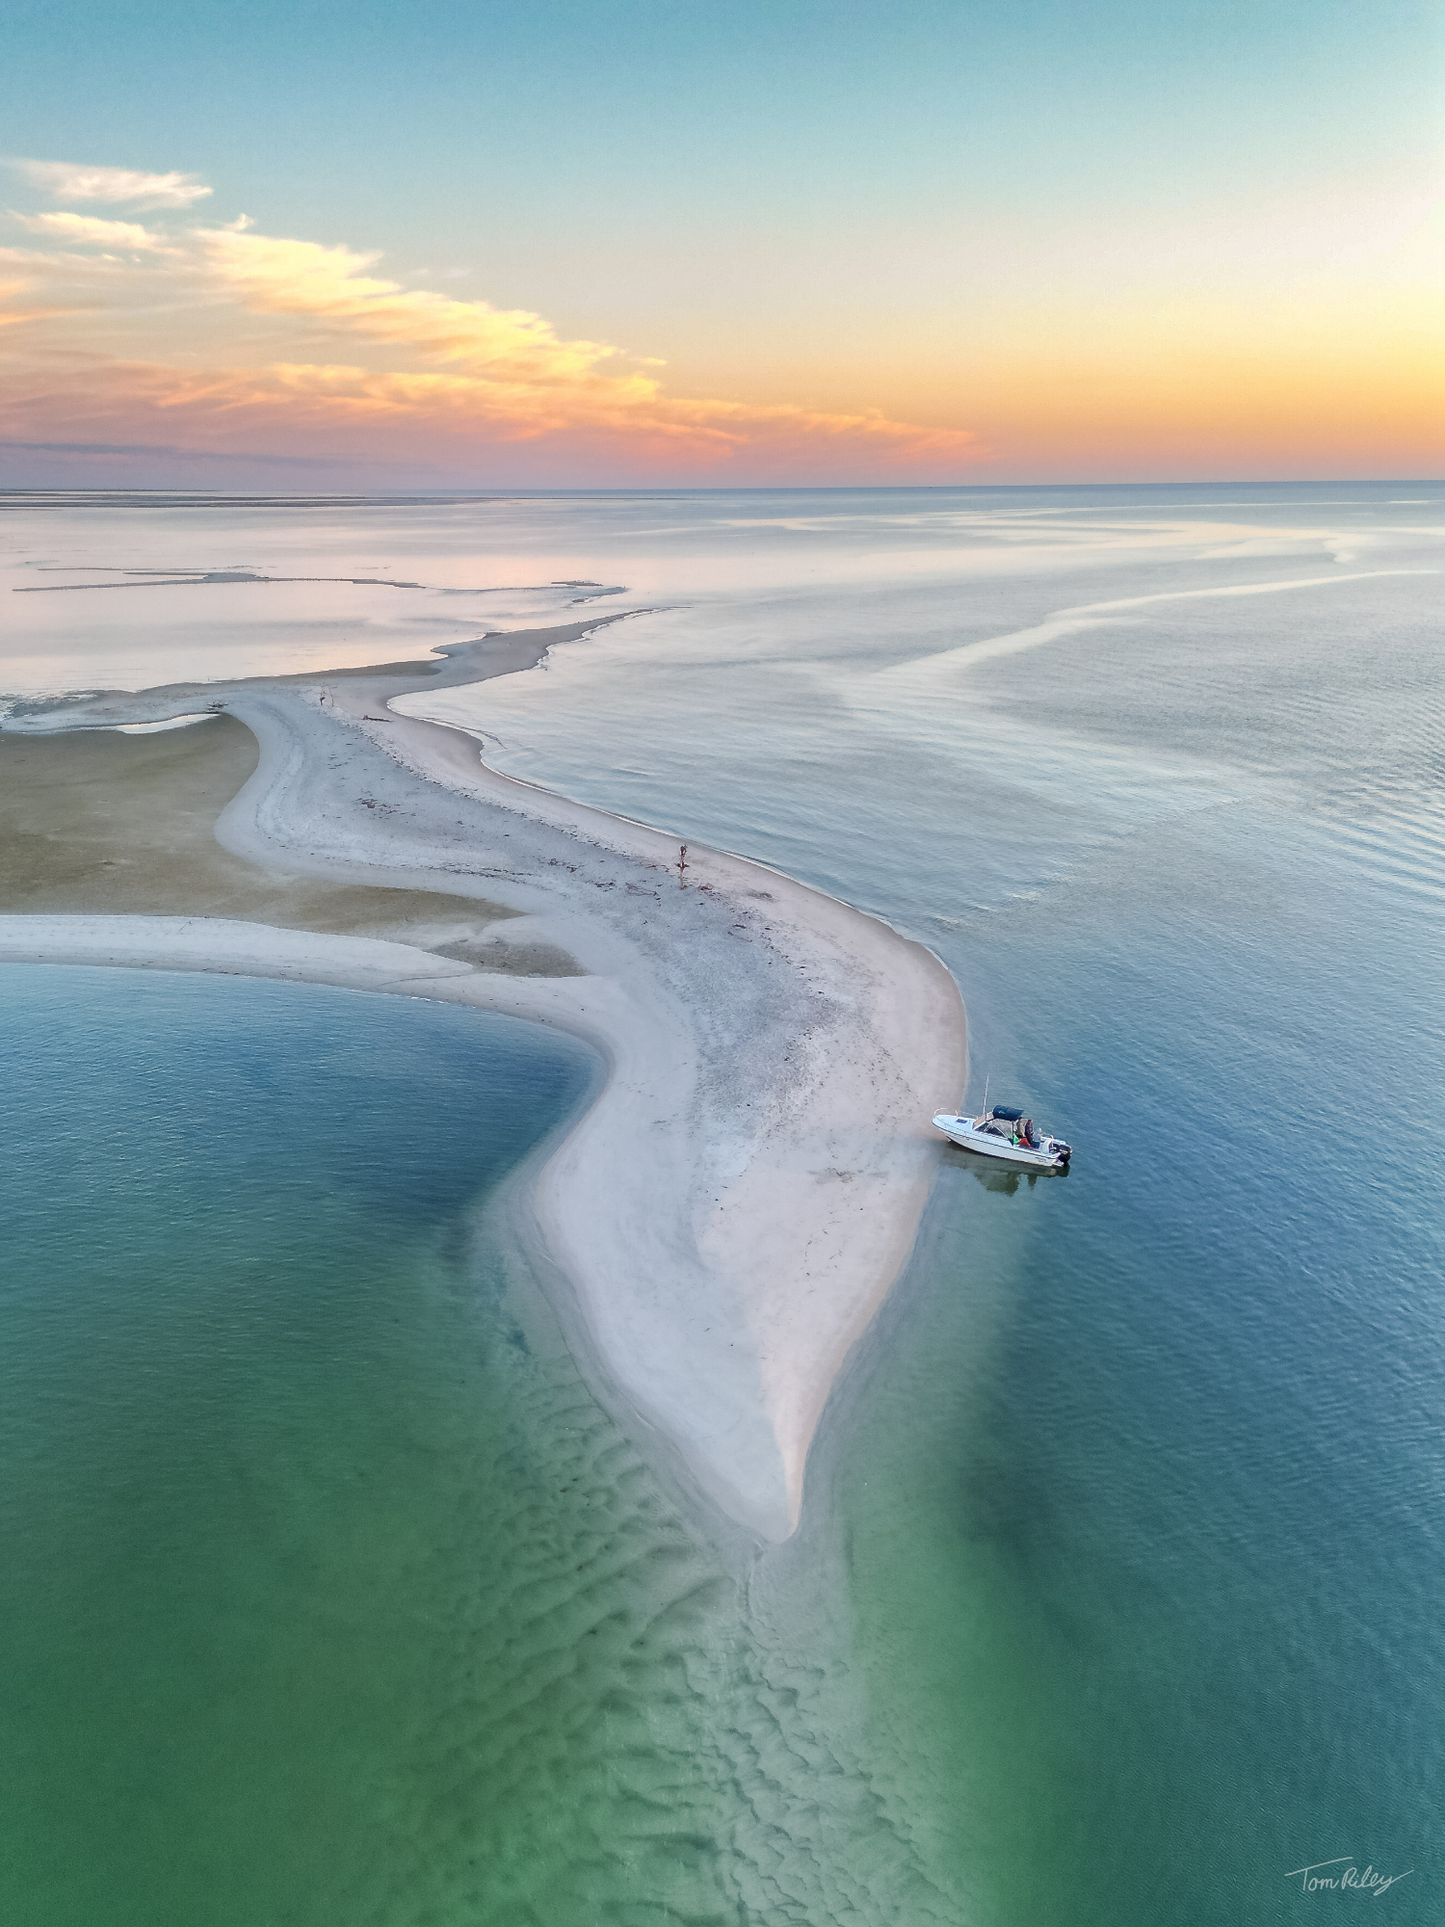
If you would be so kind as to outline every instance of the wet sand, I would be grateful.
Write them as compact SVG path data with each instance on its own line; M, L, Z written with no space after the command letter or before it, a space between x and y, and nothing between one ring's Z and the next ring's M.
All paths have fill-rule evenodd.
M456 893L359 884L263 867L225 850L215 838L216 820L257 769L261 750L254 734L237 719L218 710L204 723L142 737L94 727L33 735L0 733L0 914L140 915L237 919L282 928L406 941L484 969L524 975L573 975L579 967L553 944L502 942L493 927L520 914L503 903ZM523 644L513 637L489 659L489 674L533 665L546 647L531 636ZM433 661L382 665L366 674L406 677L409 685L438 673ZM214 696L214 684L185 684L153 693L167 700ZM315 687L314 677L259 680ZM327 675L328 686L359 672L343 670Z
M232 717L219 715L203 725L137 738L102 729L39 737L0 735L0 912L227 917L331 933L398 934L412 924L457 920L457 899L434 892L390 890L272 873L223 849L214 836L217 817L257 769L260 747L249 729ZM477 918L491 922L516 914L501 904L477 904Z

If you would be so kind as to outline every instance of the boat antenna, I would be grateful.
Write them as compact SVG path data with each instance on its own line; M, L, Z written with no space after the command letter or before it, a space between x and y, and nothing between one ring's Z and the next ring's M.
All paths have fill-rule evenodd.
M989 1077L991 1073L986 1075L985 1094L984 1098L983 1113L985 1117L988 1115L988 1099Z

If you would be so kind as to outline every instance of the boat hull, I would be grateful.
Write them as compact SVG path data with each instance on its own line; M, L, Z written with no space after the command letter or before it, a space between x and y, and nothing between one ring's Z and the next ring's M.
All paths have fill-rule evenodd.
M1061 1171L1068 1169L1069 1158L1044 1149L1035 1150L1023 1144L1016 1145L1003 1138L976 1130L969 1119L940 1114L933 1118L934 1125L957 1146L990 1158L1025 1168Z

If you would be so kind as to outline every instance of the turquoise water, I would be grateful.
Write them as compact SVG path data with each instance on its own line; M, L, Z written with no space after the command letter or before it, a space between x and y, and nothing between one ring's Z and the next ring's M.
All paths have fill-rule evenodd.
M461 1168L455 1147L487 1144L476 1017L349 997L347 1028L397 1037L387 1101L423 1151L376 1186L305 1176L385 1162L397 1134L327 1082L325 1049L277 1051L277 1012L341 993L126 977L127 995L271 999L235 1060L280 1079L240 1108L208 1014L183 1084L245 1122L224 1162L257 1182L235 1192L217 1275L251 1247L304 1252L304 1216L273 1217L287 1183L325 1200L314 1344L359 1334L326 1402L288 1335L300 1299L278 1291L246 1329L255 1372L194 1489L225 1494L251 1465L237 1414L278 1405L308 1422L290 1473L221 1504L180 1491L179 1516L251 1521L246 1556L207 1538L172 1642L161 1529L134 1530L146 1484L121 1474L154 1422L152 1463L184 1462L172 1427L237 1348L177 1287L155 1314L174 1366L126 1428L91 1435L83 1503L56 1504L62 1456L21 1434L39 1604L25 1605L24 1744L11 1758L24 1919L88 1919L118 1886L137 1921L157 1914L155 1868L181 1837L174 1919L591 1920L1251 1927L1363 1904L1363 1894L1301 1892L1288 1870L1343 1855L1403 1879L1378 1909L1410 1924L1439 1918L1445 1722L1445 1238L1439 1201L1445 1160L1445 678L1439 620L1442 491L1403 485L559 499L444 514L415 536L507 581L590 575L671 605L554 654L545 673L486 685L472 715L505 768L807 876L932 942L960 977L970 1009L974 1070L1076 1144L1067 1179L1011 1179L948 1155L915 1262L826 1418L798 1541L743 1573L712 1553L579 1380L485 1193L584 1087L580 1064L532 1111L510 1072L491 1112L507 1155ZM92 1342L93 1301L46 1325L33 1302L34 1346L9 1376L60 1437L149 1382L149 1341ZM169 1005L98 1024L19 1091L24 1134L72 1081L70 1137L33 1155L50 1174L94 1115L95 1078L122 1112L175 1050ZM152 1255L165 1226L212 1214L215 1168L179 1159L180 1199L106 1193ZM383 507L325 531L326 557L392 559L406 517ZM375 1512L333 1470L351 1451L391 1487ZM477 1062L440 1102L417 1065ZM375 1324L350 1308L376 1270ZM240 1642L266 1661L234 1686ZM294 1114L290 1155L263 1150ZM269 561L254 518L246 558Z

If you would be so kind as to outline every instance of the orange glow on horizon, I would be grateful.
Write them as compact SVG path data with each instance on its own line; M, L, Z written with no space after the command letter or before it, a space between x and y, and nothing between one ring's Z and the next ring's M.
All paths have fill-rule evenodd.
M853 367L818 362L807 385L818 405L775 399L675 395L653 368L600 341L563 338L542 316L408 286L375 274L375 255L230 227L172 224L65 210L16 217L30 244L0 249L0 436L17 443L155 447L209 454L401 466L446 480L537 478L719 482L889 482L1433 473L1445 452L1445 398L1434 296L1425 288L1384 287L1340 324L1340 291L1308 286L1266 308L1240 294L1112 303L1081 285L1070 307L981 311L952 346L934 336L922 360L870 347ZM861 391L887 396L884 409L850 400Z

